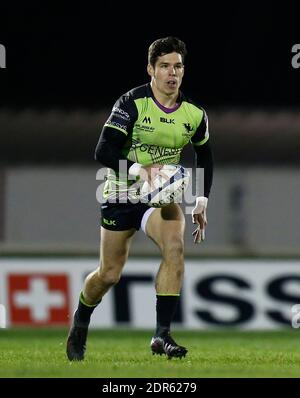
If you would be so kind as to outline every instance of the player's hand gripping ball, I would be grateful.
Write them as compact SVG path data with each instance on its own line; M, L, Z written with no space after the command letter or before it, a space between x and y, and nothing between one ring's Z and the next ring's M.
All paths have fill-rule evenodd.
M140 195L141 201L152 207L163 207L175 202L176 203L182 202L182 197L188 186L190 177L189 173L182 165L164 165L154 177L151 182L145 181L141 188Z

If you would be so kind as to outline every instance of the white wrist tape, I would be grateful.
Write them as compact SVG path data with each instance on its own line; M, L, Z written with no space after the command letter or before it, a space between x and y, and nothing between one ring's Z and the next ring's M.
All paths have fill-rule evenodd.
M197 197L196 199L196 203L194 208L192 212L192 215L201 213L205 210L206 210L208 202L208 198L204 197Z

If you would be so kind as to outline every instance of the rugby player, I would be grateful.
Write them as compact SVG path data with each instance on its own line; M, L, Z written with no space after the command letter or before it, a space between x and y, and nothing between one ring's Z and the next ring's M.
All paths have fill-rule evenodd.
M132 238L136 231L142 228L147 237L157 244L161 252L162 260L155 280L156 296L156 329L149 345L154 354L165 354L169 358L175 357L183 358L188 350L175 342L170 333L170 328L179 298L184 274L184 241L185 219L183 211L177 202L161 208L153 208L144 203L129 200L138 196L134 180L139 178L150 181L159 171L163 164L178 164L184 146L191 142L196 153L197 167L204 168L204 196L197 197L194 209L192 213L193 222L199 225L193 234L195 243L202 242L207 223L206 210L213 177L213 165L212 152L210 147L207 116L204 110L185 97L180 88L184 74L184 61L186 54L186 44L174 36L156 40L149 46L147 71L152 80L148 83L133 89L121 96L115 104L109 117L103 127L95 153L95 158L108 168L104 193L104 202L101 207L100 263L98 268L87 276L80 294L79 302L67 340L67 355L69 360L84 360L87 336L91 315L107 291L118 282L127 259ZM119 161L127 161L126 178L119 171ZM124 193L128 201L124 203L120 198L124 198Z

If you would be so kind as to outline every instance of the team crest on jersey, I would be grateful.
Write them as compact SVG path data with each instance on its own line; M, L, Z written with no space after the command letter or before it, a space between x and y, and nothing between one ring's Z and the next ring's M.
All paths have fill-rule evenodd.
M182 133L183 137L190 138L190 135L191 137L193 131L193 127L189 124L191 123L183 123L183 125L185 129L186 130Z

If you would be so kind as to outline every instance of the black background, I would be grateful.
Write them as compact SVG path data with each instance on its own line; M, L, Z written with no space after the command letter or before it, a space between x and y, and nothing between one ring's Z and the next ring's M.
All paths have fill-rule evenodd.
M186 42L188 50L183 90L196 101L205 106L293 107L299 105L299 89L300 69L292 69L291 62L293 45L300 42L300 31L295 5L271 2L239 4L228 3L221 5L217 2L204 3L192 2L179 2L120 3L111 1L99 3L93 7L87 3L80 7L65 3L56 9L47 3L37 6L29 5L1 5L0 43L5 45L7 53L7 69L0 69L1 107L18 108L31 107L41 109L57 107L66 109L83 108L91 109L110 108L113 102L124 92L149 80L146 71L148 47L155 39L169 35L177 36Z

